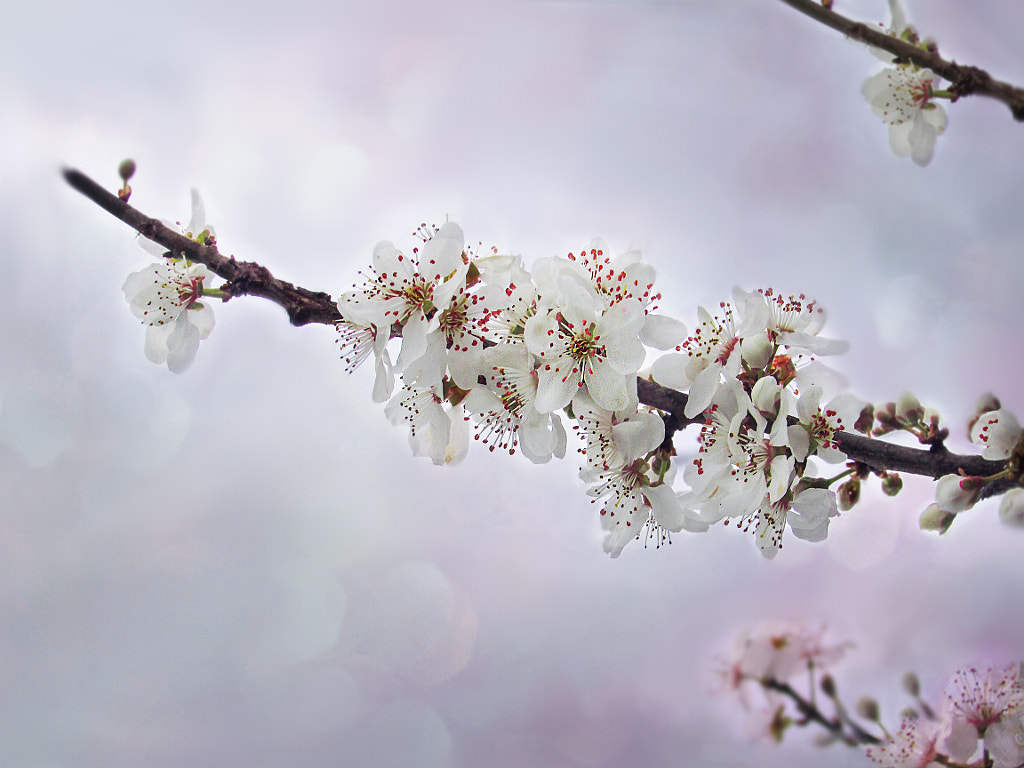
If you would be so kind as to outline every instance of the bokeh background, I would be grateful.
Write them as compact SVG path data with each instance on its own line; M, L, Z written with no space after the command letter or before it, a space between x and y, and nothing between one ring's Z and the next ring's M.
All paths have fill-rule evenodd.
M1024 134L1002 104L971 98L948 108L950 123L927 170L894 157L859 88L882 65L862 48L773 0L646 2L290 2L41 2L0 9L0 265L0 765L31 768L273 766L863 766L863 755L838 746L823 753L800 731L780 747L746 742L741 708L712 696L714 659L741 628L776 617L828 624L830 637L856 643L835 675L846 696L878 695L890 726L904 704L897 678L913 668L933 697L960 664L1024 658L1024 534L998 524L995 501L978 505L941 538L916 529L931 484L913 478L895 502L873 487L818 546L788 538L776 562L764 561L748 536L723 528L610 560L572 459L543 466L477 449L460 467L440 469L410 455L405 437L370 400L372 370L345 375L329 327L290 328L281 309L253 298L216 306L217 328L181 377L143 359L143 331L120 294L124 276L149 262L130 231L64 185L58 168L72 164L113 188L122 157L138 160L132 202L151 216L187 220L190 186L201 190L223 251L263 263L284 279L337 294L353 285L380 238L409 247L418 222L458 219L471 239L532 258L565 253L603 235L617 251L638 247L658 270L663 309L693 325L697 305L717 305L736 284L813 295L831 312L827 334L851 340L851 352L834 362L859 396L880 403L908 388L947 419L953 448L969 449L964 426L979 395L992 390L1024 416L1021 355ZM948 55L1024 84L1024 5L996 0L907 0L912 21ZM884 0L839 0L836 7L864 20L887 21Z

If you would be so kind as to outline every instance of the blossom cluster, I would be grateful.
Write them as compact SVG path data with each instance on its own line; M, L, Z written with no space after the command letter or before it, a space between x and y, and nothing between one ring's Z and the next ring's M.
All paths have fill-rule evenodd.
M423 242L408 255L386 240L375 247L372 267L362 285L338 298L340 344L350 369L373 354L375 365L374 401L387 401L386 412L392 422L408 426L412 450L440 465L460 461L468 449L471 423L477 440L540 463L566 454L567 433L559 412L576 421L587 463L582 472L591 496L601 502L608 551L616 555L627 542L643 532L655 535L682 527L681 509L668 481L671 462L657 458L666 435L662 417L638 404L637 375L646 358L645 344L666 349L682 341L686 326L655 313L654 271L635 250L614 257L603 242L595 241L576 254L538 259L529 272L518 257L491 252L481 255L466 247L462 228L450 221L439 227L422 226L417 233Z
M460 461L468 451L469 437L540 463L567 453L566 418L578 435L586 462L580 473L601 513L606 551L615 556L633 539L649 538L658 546L677 530L703 531L717 521L736 518L741 526L754 529L764 555L774 556L786 526L801 538L820 542L837 512L836 494L810 472L811 457L842 462L835 433L857 420L861 404L847 397L822 405L824 370L812 357L842 351L845 344L818 336L826 317L818 304L803 297L783 297L770 290L734 293L735 308L723 302L721 318L700 309L697 331L687 337L684 323L656 312L655 272L635 250L615 256L600 239L577 252L537 259L529 271L519 257L491 252L481 255L466 246L462 228L451 220L439 227L419 227L420 245L407 254L388 241L378 243L362 285L339 296L339 341L350 370L373 355L375 370L373 400L384 403L391 422L408 426L413 452L441 465ZM653 363L652 380L690 394L684 416L704 422L698 455L687 463L682 478L689 487L677 492L672 443L661 414L639 403L636 381L650 348L673 351Z
M920 683L912 672L903 677L903 689L913 698L913 705L903 710L898 731L883 727L875 699L864 695L851 708L842 702L834 678L828 672L816 681L815 675L837 664L851 644L829 644L824 641L824 628L812 629L800 625L776 622L747 630L735 640L731 653L719 664L719 692L736 697L748 716L747 736L780 741L791 726L818 724L829 730L818 742L822 746L838 741L865 749L869 758L887 768L928 768L941 765L967 766L981 753L988 768L1018 768L1024 761L1024 663L976 665L956 671L943 692L939 706L930 706L921 696ZM831 703L835 715L823 712L816 695L820 691ZM752 701L752 691L761 691L761 699ZM805 679L809 681L806 695L800 692Z
M874 54L891 65L865 81L862 93L875 114L888 125L890 146L893 152L900 157L910 156L917 165L924 166L931 162L937 137L945 130L947 123L946 112L935 101L939 79L931 70L907 61L898 60L891 54L873 47ZM905 14L897 0L890 0L892 22L886 33L914 45L919 45L916 31L907 24Z
M751 292L735 289L733 303L723 302L717 317L701 307L698 328L675 352L658 359L651 369L652 378L660 384L689 392L685 415L705 414L696 458L687 463L683 475L690 488L679 497L692 529L704 529L720 521L734 521L739 528L752 532L763 555L773 558L781 546L783 532L787 527L800 539L819 542L827 536L829 521L838 514L837 496L828 486L851 472L846 471L831 479L815 477L815 459L834 464L847 461L838 444L838 432L855 427L865 403L845 393L822 403L826 391L835 388L834 376L815 357L845 351L846 343L818 336L825 322L825 310L804 296L782 296L770 290Z

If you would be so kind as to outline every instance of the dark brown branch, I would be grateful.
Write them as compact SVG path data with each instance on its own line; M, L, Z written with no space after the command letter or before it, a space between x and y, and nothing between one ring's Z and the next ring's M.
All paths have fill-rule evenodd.
M146 216L77 170L67 169L62 173L69 184L98 205L143 235L165 247L174 255L184 254L190 261L204 264L213 272L227 281L224 290L232 296L251 295L269 299L284 308L293 324L299 326L311 323L333 324L341 318L336 305L327 293L309 291L273 277L265 267L251 262L240 262L220 254L215 245L203 245L172 230L157 220ZM847 432L840 432L837 437L840 448L850 459L866 465L872 469L904 472L936 478L961 472L986 477L998 473L1005 466L1000 462L984 460L977 456L963 456L950 453L940 444L929 450L901 446ZM641 378L637 385L639 401L665 413L667 443L675 432L693 423L703 422L703 415L690 419L683 415L688 395ZM992 489L998 493L1007 490L1011 484Z
M984 477L995 475L1005 467L1005 462L986 460L976 455L960 455L952 453L939 444L929 450L898 445L850 432L838 432L836 437L840 448L850 460L864 464L876 471L884 470L925 476L936 479L945 475L961 473ZM687 399L686 395L644 379L638 379L638 395L641 402L669 413L678 420L677 430L691 423L703 421L703 416L690 420L682 416ZM1012 483L997 490L1004 491L1012 487Z
M63 173L65 179L73 188L142 235L168 249L169 253L177 257L183 255L190 261L204 264L215 274L228 282L221 288L231 296L252 295L268 299L284 308L292 324L298 326L313 323L332 324L341 319L335 303L327 293L310 291L273 277L269 270L257 263L236 261L234 257L222 256L215 245L203 245L174 231L158 220L148 217L77 170L65 169Z
M813 702L803 697L788 683L769 678L759 681L766 689L778 692L791 699L802 717L808 722L815 722L829 731L834 737L838 738L851 745L874 744L881 743L879 739L866 731L855 723L847 719L847 724L851 732L847 734L842 719L828 719Z
M901 60L911 62L921 67L927 68L952 84L950 88L957 96L978 95L996 99L1006 104L1017 121L1024 121L1024 90L994 79L988 72L975 66L961 65L943 58L935 50L926 50L894 37L875 27L846 18L821 4L820 0L781 0L786 4L819 22L842 33L852 39L885 50Z

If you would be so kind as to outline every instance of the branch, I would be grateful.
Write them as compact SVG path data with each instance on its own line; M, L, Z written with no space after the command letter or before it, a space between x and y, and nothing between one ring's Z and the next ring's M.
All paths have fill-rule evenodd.
M203 245L174 231L157 220L146 216L77 170L64 169L64 178L75 189L144 236L167 248L171 254L182 254L191 261L204 264L213 272L227 281L223 289L230 296L251 295L269 299L285 309L292 324L298 326L313 323L333 325L342 319L336 305L327 293L310 291L273 277L267 268L252 262L240 262L220 254L215 245ZM962 473L986 477L994 475L1003 469L1005 463L949 453L940 443L927 450L901 446L847 432L839 432L836 437L840 448L851 461L859 462L877 471L897 471L937 478L945 475ZM702 423L703 415L688 419L684 414L688 395L638 377L637 388L640 402L666 413L666 443L670 443L673 433L693 423ZM998 493L1012 487L1012 483L992 491Z
M994 79L988 72L975 66L963 65L942 58L936 50L926 50L890 35L872 26L849 19L833 11L818 0L781 0L786 4L819 22L842 33L852 39L889 52L901 60L908 61L931 71L952 83L951 89L957 96L978 95L991 97L1008 105L1015 120L1024 122L1024 90Z
M236 261L234 257L222 256L215 245L203 245L176 232L157 220L146 216L115 195L107 191L86 175L74 169L63 169L63 177L73 188L142 235L168 249L168 255L183 255L190 261L204 264L215 274L228 282L222 289L230 296L253 295L268 299L285 309L293 325L300 326L311 323L333 324L341 318L334 302L328 293L310 291L273 277L269 270L257 263Z
M852 733L846 734L843 718L829 719L819 710L815 703L803 697L788 683L769 678L760 681L765 688L779 693L791 699L799 712L807 721L817 723L829 731L834 737L838 738L851 745L874 744L881 743L879 739L861 728L855 723L847 719L846 724Z

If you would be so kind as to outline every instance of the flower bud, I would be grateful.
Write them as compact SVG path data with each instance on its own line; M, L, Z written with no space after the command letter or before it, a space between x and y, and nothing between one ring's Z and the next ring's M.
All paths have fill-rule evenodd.
M891 497L895 496L902 490L903 484L902 478L899 475L891 473L886 473L881 482L883 493Z
M759 370L764 369L772 360L773 345L766 334L763 333L743 339L741 343L741 357L752 369Z
M781 400L781 394L782 390L777 381L772 376L766 376L758 380L751 391L751 399L753 403L762 414L769 415L773 418L778 414Z
M943 509L936 503L931 503L922 513L919 520L919 525L922 530L938 531L941 535L949 529L956 515Z
M879 708L878 703L874 698L867 696L863 696L856 702L855 709L858 715L865 720L872 722L877 722L879 718Z
M898 421L911 424L917 423L922 417L924 413L924 409L919 400L912 394L908 392L903 392L896 403L895 414Z
M863 434L870 434L874 421L874 408L871 404L867 404L862 410L854 424L854 429Z
M971 508L976 503L985 484L984 478L973 476L948 475L939 479L936 488L936 502L943 510L953 513L957 513Z
M842 511L847 511L853 508L860 498L861 482L856 476L841 485L838 490L838 508Z
M1002 522L1007 525L1014 527L1024 527L1024 488L1013 488L1004 495L1000 505L999 515Z
M910 721L918 720L920 718L920 714L917 710L912 707L905 707L900 713L900 719Z
M905 692L916 699L920 694L920 685L919 680L915 673L911 672L906 672L901 679L901 684Z
M874 431L874 435L882 435L893 431L899 428L896 417L896 404L892 402L888 402L879 407L875 411L875 418L878 424Z
M831 675L827 674L821 678L820 687L823 693L830 698L835 698L837 694L837 689L834 680Z
M120 178L126 182L133 176L136 170L136 162L129 158L121 162L118 167L118 173Z

